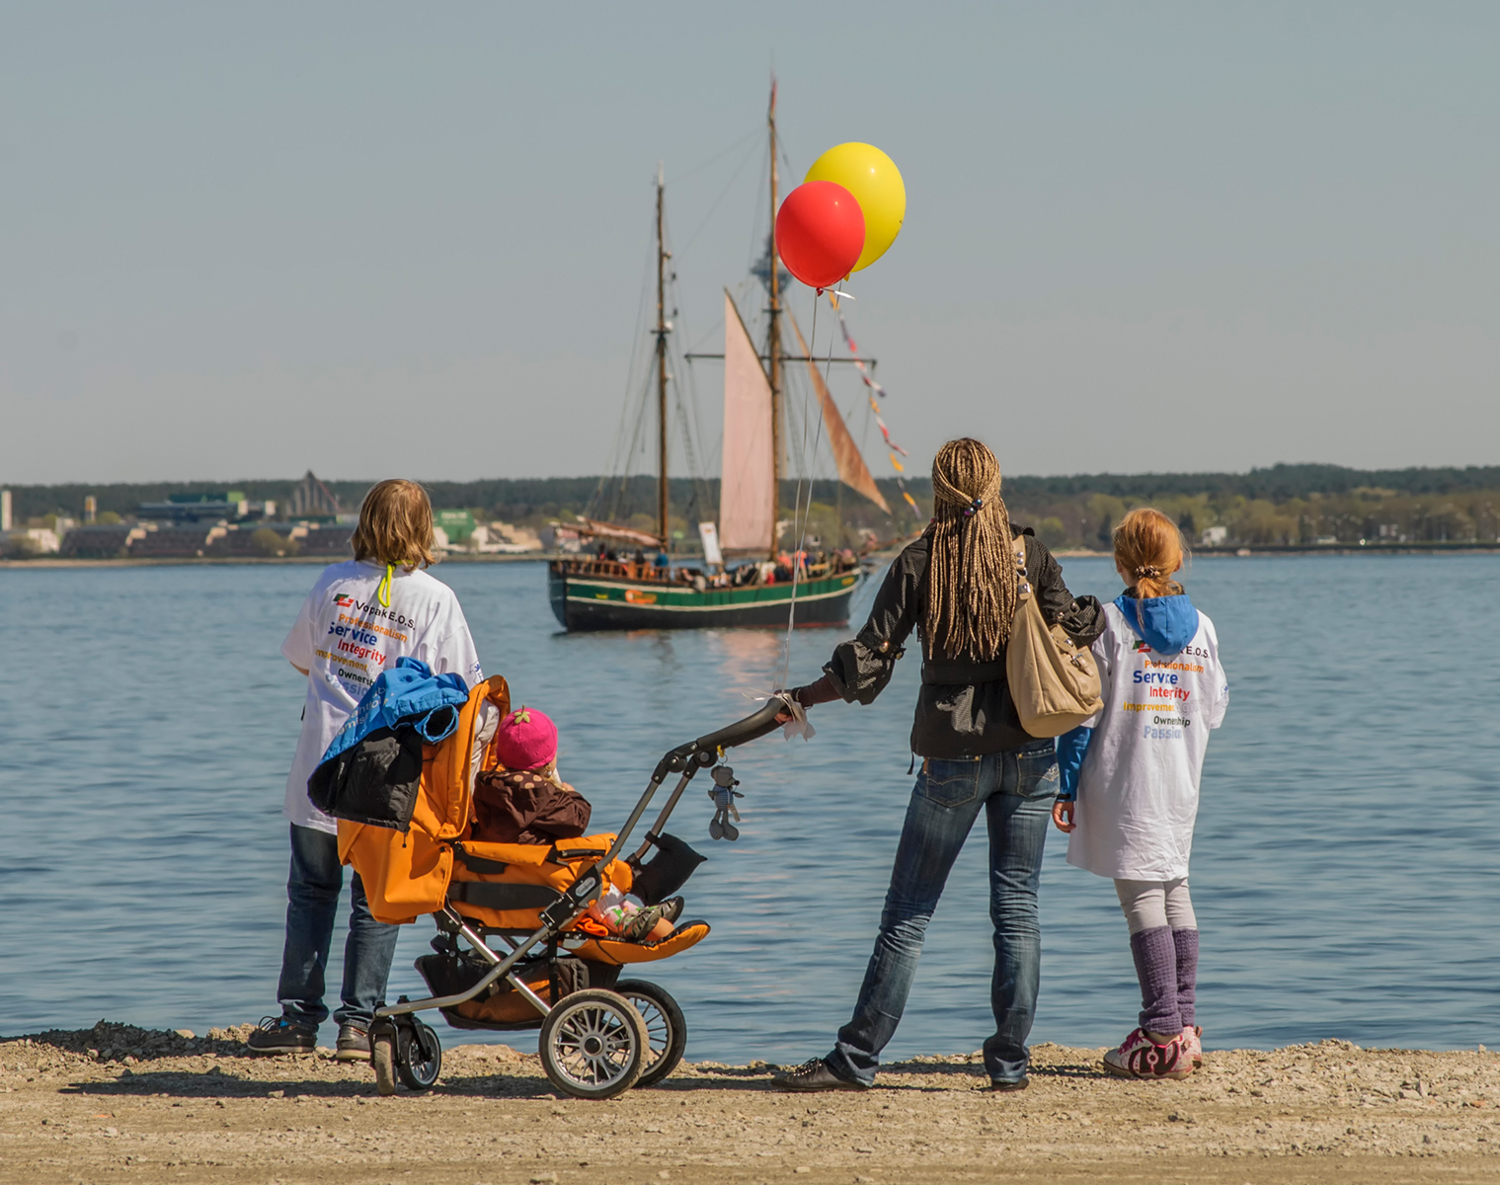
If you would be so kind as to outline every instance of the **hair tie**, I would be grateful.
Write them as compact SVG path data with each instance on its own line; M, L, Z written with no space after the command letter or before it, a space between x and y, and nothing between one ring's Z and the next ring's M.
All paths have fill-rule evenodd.
M964 517L969 517L973 515L983 507L983 497L974 497L970 504L963 512Z
M1144 565L1137 567L1134 571L1134 575L1138 578L1159 578L1161 574L1160 568L1155 565Z

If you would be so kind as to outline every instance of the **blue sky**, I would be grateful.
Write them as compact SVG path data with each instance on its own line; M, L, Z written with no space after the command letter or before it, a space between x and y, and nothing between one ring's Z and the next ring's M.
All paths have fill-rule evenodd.
M657 161L665 160L682 344L717 349L721 287L741 283L764 202L759 136L773 63L793 181L824 147L854 138L879 144L901 165L910 197L906 228L886 258L854 278L851 324L890 391L886 418L921 468L948 435L981 435L1011 473L1231 469L1308 459L1362 466L1495 463L1500 342L1500 77L1493 65L1500 9L1490 4L532 4L0 4L0 482L286 476L463 478L596 473L609 462L628 385ZM707 453L717 442L718 371L694 369ZM811 297L797 288L792 305L807 329ZM858 393L846 375L835 392L847 408Z

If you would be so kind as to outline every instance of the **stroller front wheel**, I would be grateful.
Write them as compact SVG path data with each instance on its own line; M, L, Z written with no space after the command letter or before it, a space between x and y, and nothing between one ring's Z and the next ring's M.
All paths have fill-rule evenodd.
M376 1079L377 1093L382 1096L395 1095L397 1088L395 1061L397 1038L395 1026L388 1021L378 1021L370 1026L371 1059Z
M544 1071L554 1086L576 1098L611 1099L637 1083L649 1056L650 1040L646 1025L636 1008L624 996L602 989L587 989L569 994L550 1010L540 1029L539 1051Z
M442 1053L440 1040L434 1030L414 1015L407 1025L402 1025L398 1031L395 1066L401 1080L411 1091L425 1091L435 1086L441 1071Z

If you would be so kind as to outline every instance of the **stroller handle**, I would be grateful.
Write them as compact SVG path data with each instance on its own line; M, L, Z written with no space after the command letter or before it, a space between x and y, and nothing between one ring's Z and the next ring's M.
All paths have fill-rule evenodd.
M769 734L779 727L776 716L785 710L784 691L772 694L764 706L753 714L727 726L669 750L658 764L653 776L653 784L659 784L672 771L693 770L711 765L717 760L719 750L744 744Z
M714 732L698 738L692 747L701 751L715 752L720 748L727 748L744 744L767 735L779 727L776 716L785 710L785 705L779 694L773 694L762 708L753 714Z

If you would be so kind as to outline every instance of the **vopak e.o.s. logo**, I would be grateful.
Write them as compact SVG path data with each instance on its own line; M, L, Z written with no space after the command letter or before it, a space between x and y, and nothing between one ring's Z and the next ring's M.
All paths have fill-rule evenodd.
M415 620L406 618L403 614L393 612L381 606L360 601L348 595L339 594L334 597L334 603L340 610L356 612L365 616L382 618L397 626L415 626Z
M1206 648L1197 646L1186 646L1176 653L1199 658L1209 658L1209 653ZM1142 640L1137 640L1132 646L1133 652L1148 654L1153 653L1152 647Z

